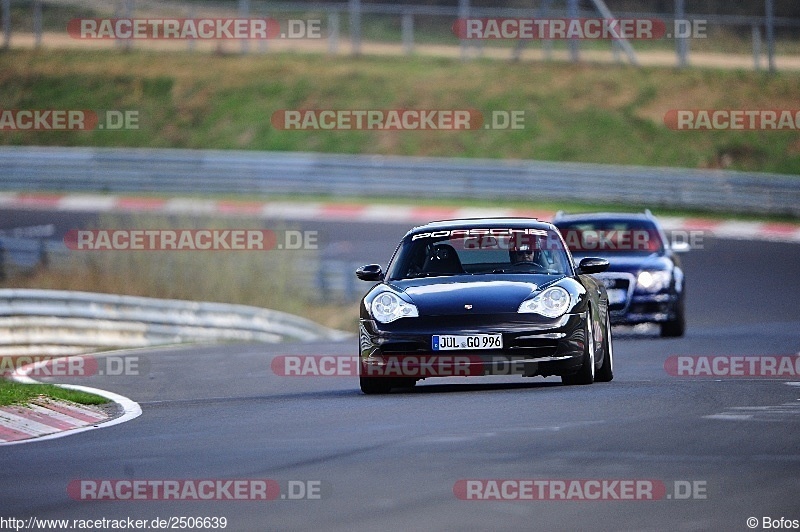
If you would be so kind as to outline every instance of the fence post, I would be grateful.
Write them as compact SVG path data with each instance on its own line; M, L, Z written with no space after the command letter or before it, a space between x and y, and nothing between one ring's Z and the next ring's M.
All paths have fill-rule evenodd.
M413 14L409 12L402 14L402 23L401 21L402 34L403 50L405 55L410 55L413 53L414 41L414 27Z
M263 54L268 52L269 46L269 38L263 38L258 40L258 53ZM259 15L265 19L270 19L270 13L264 11Z
M761 44L761 35L760 28L757 24L753 24L752 27L753 52L754 66L755 71L760 71Z
M469 17L470 5L469 0L459 0L458 13L458 17L461 19L465 19ZM468 41L464 39L460 39L460 47L461 59L463 60L467 59L467 53Z
M132 18L133 4L134 0L123 0L123 10L121 18L130 19ZM132 39L124 39L121 41L121 45L126 52L131 50L132 45Z
M340 15L338 11L330 11L328 17L329 34L328 37L328 53L332 55L338 54L338 49L340 29Z
M238 10L240 18L245 19L249 17L250 7L249 0L238 0ZM241 52L244 56L249 52L249 40L245 38L241 40Z
M10 0L2 0L2 25L4 37L3 47L7 50L10 46L11 30L11 18Z
M552 60L552 40L549 39L549 34L546 34L543 39L541 35L539 37L541 41L543 58L547 61ZM545 19L549 18L549 11L553 0L543 0L538 17L539 16Z
M361 55L361 5L360 0L349 0L350 19L350 28L349 28L352 47L352 55L357 56Z
M189 52L194 52L196 47L196 40L191 38L187 40L187 48ZM194 19L196 14L194 3L188 8L188 18Z
M577 39L573 38L570 38L569 42L570 62L579 62L579 48ZM568 0L568 6L567 4L568 13L568 17L570 20L574 20L578 18L578 0Z
M768 66L769 73L774 73L776 69L774 55L774 7L773 0L765 0L766 30Z
M40 48L42 40L42 4L41 0L34 0L33 5L33 22L35 38L35 48Z
M685 68L688 64L688 41L686 36L676 36L676 50L678 66L680 68ZM685 0L675 0L675 21L681 21L685 20ZM678 26L674 23L673 30Z

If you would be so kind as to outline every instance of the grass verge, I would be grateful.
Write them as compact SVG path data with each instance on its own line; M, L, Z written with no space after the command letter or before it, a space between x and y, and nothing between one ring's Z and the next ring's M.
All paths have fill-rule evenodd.
M228 56L182 52L46 50L11 50L0 54L0 97L5 109L61 109L136 110L139 114L139 128L121 131L0 131L0 144L21 145L110 146L236 149L519 159L730 169L800 174L800 134L796 131L673 131L663 123L666 112L676 109L794 109L800 95L800 73L782 72L775 75L757 72L549 63L516 63L486 60L468 61L418 57L330 57L322 55L279 53ZM477 109L489 118L494 111L524 111L524 129L448 131L282 130L270 123L274 112L286 109Z
M24 404L37 397L44 396L71 401L79 404L90 405L98 405L108 403L107 398L84 392L75 390L71 390L48 384L24 384L4 379L0 379L0 406L16 404Z

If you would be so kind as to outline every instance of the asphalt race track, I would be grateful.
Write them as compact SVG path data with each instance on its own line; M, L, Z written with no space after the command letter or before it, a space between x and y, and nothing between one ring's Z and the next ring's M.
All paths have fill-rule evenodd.
M279 355L356 355L358 338L330 344L220 345L159 349L131 353L145 370L138 376L96 376L66 381L106 389L129 397L141 404L144 415L128 423L48 441L0 448L0 498L3 516L72 519L167 519L173 517L226 517L228 530L748 530L747 519L755 516L760 530L764 518L800 520L800 377L679 377L668 374L664 364L671 355L792 356L800 352L800 248L796 244L706 239L704 248L686 254L688 332L683 339L661 339L649 333L615 329L615 380L582 387L563 387L558 378L495 377L425 381L412 390L368 397L359 393L356 377L283 377L272 371L271 362ZM272 479L282 491L274 500L139 500L105 501L80 500L67 488L79 480ZM612 482L643 481L664 489L652 500L614 500L621 491L611 489L596 500L462 500L464 481L544 479L548 488L581 480ZM308 222L303 227L323 230L328 244L349 242L354 258L384 263L407 226ZM88 215L3 212L0 227L54 222L63 230L86 222ZM291 501L301 480L318 498Z

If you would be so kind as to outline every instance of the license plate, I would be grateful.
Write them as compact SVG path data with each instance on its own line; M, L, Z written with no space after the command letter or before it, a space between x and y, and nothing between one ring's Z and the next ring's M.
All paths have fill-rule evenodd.
M627 296L627 291L623 289L608 289L607 292L608 294L609 304L614 304L625 303Z
M472 335L433 335L432 340L432 348L434 351L455 350L482 349L502 349L502 334L474 334Z

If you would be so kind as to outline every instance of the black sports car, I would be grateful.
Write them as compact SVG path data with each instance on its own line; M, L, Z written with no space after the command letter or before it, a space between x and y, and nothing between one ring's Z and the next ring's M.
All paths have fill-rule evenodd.
M605 285L608 291L612 324L659 323L661 336L678 337L683 335L685 330L684 276L678 254L689 249L684 243L671 245L658 221L648 210L642 214L623 214L607 213L572 215L557 214L553 223L557 226L576 260L589 255L603 257L609 260L610 265L607 271L597 276Z
M591 275L605 270L609 263L603 259L585 257L577 268L558 230L552 224L528 218L493 218L441 221L414 228L400 242L385 272L376 264L360 267L355 274L362 280L379 282L363 297L360 307L360 387L365 394L386 393L395 387L413 386L420 379L436 376L461 376L511 374L530 376L560 375L564 384L588 384L613 380L613 354L606 288Z

